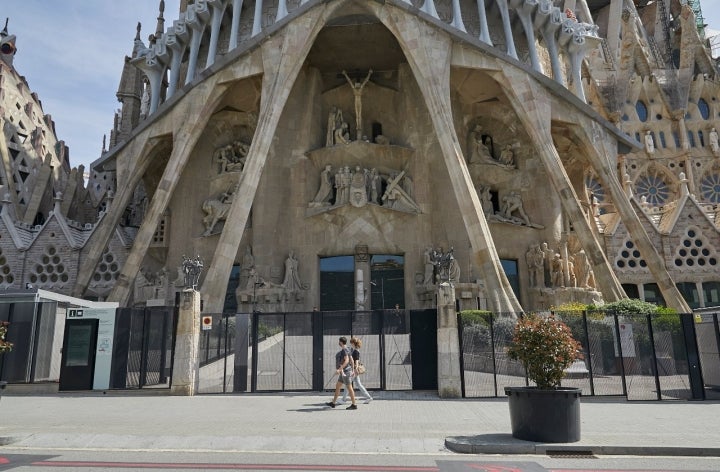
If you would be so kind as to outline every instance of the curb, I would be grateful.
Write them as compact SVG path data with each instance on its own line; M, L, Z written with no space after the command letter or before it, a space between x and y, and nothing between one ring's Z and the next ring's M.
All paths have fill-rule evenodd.
M449 451L465 454L547 455L553 454L591 455L624 455L649 456L720 457L720 448L685 447L681 446L608 446L535 443L515 439L508 435L488 435L493 437L480 438L476 436L468 436L446 437L445 445Z

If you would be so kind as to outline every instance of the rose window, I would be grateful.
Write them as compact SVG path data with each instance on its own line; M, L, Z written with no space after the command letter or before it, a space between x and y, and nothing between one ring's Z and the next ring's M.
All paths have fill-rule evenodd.
M711 174L705 176L702 180L700 186L700 192L704 201L714 203L720 203L720 174Z
M596 198L598 202L604 202L606 197L605 191L598 180L595 176L587 176L585 179L585 185L587 190L588 196Z
M648 203L652 205L661 205L667 202L670 195L670 190L668 186L661 175L655 174L649 174L641 177L636 184L636 194L640 197L645 196Z

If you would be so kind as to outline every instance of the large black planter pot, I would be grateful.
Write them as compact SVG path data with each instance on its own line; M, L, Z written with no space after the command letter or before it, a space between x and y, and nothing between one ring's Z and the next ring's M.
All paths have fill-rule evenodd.
M509 404L512 434L515 438L529 441L553 443L565 443L576 442L580 440L580 402L581 390L577 388L560 388L549 390L539 389L535 387L505 387L505 392L509 399Z

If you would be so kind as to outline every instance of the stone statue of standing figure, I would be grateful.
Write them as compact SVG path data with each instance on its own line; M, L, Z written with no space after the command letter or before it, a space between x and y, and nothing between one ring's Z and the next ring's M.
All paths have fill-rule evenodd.
M712 151L715 156L720 156L720 144L719 140L718 133L713 126L709 134L709 144Z
M374 70L370 69L366 77L362 83L358 81L353 82L344 69L342 73L351 87L354 95L354 103L356 122L356 140L361 140L363 135L362 132L362 101L361 103L363 89L369 80Z

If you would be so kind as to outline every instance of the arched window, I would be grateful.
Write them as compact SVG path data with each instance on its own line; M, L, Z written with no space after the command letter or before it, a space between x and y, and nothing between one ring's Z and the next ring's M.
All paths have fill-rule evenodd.
M641 122L646 122L648 118L648 111L647 107L643 101L640 100L636 102L636 111L639 118Z
M703 119L707 120L710 116L710 109L708 103L702 98L700 98L697 104L700 113Z

